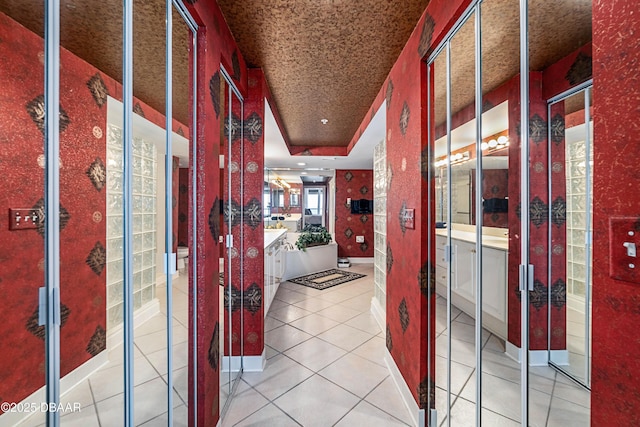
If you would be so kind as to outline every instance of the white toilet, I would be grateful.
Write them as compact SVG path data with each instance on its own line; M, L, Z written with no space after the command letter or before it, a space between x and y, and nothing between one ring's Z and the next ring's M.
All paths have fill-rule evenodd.
M177 256L177 268L179 272L184 273L186 270L188 266L188 262L189 248L187 247L182 246L178 246L177 251L176 258Z

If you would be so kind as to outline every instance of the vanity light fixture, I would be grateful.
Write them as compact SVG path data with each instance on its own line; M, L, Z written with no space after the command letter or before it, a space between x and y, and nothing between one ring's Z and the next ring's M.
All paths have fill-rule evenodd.
M448 157L442 158L434 163L434 167L439 168L447 165L448 164L454 164L466 162L470 159L470 155L469 150L461 153L452 154Z
M277 178L271 181L272 183L280 188L285 188L285 187L289 189L291 188L290 184L285 181L285 180L281 178Z

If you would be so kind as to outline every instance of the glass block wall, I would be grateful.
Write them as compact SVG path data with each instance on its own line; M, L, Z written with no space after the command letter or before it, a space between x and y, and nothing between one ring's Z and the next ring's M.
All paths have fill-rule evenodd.
M386 146L385 139L374 148L374 250L374 269L375 297L384 311L386 304L386 255L387 251L386 232L386 216L387 167L386 158Z
M586 231L592 229L592 225L586 226L587 210L592 210L592 206L587 206L587 191L592 192L592 183L587 183L586 176L586 146L585 141L566 141L566 184L567 202L566 221L567 241L567 293L584 302L586 290L586 268L590 268L592 259L587 259L585 247L586 239ZM593 159L593 144L590 148L590 158ZM592 163L588 166L593 174Z
M139 138L134 138L133 143L133 233L134 273L133 282L135 311L155 299L156 256L156 183L157 175L156 158L157 154L154 144ZM123 172L122 129L108 124L107 145L107 301L107 329L122 324L123 318Z

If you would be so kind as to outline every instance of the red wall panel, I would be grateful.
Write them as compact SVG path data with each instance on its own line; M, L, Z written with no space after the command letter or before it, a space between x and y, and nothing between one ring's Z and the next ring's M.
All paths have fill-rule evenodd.
M352 214L351 209L346 203L347 198L354 200L364 199L373 200L373 170L336 170L335 232L335 239L338 246L338 257L374 257L374 227L373 214ZM364 243L356 243L355 238L361 234L365 239Z
M611 279L609 275L609 217L616 216L639 217L640 205L637 189L640 176L638 171L640 122L640 78L638 74L638 60L640 56L640 2L613 0L594 0L593 6L594 135L593 280L593 315L592 404L591 425L640 425L640 360L637 356L640 348L637 332L640 323L639 284Z

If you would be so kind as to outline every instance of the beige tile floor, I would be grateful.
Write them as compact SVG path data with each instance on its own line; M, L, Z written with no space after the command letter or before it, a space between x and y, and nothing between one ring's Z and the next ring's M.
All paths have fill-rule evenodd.
M268 364L263 373L244 373L222 421L222 426L363 426L370 427L411 425L411 419L390 377L383 360L385 349L384 335L370 313L370 303L373 292L373 269L371 265L355 265L350 270L366 274L364 278L321 291L285 282L280 287L264 324ZM162 313L135 329L135 425L167 426L166 396L167 392L166 369L165 311L162 303ZM123 423L122 348L110 349L110 363L64 395L61 402L81 402L82 411L61 417L61 426L117 426ZM531 368L531 426L589 426L590 394L550 367ZM516 426L520 411L519 365L504 355L504 343L486 331L483 340L483 426ZM473 426L475 422L475 364L473 332L474 320L454 308L452 329L452 398L451 420L453 426ZM174 284L174 426L187 426L187 280L183 275ZM443 300L439 298L436 311L437 359L436 397L440 423L445 426L446 408L444 386L446 382L446 332L443 311ZM43 425L42 417L32 417L20 425L26 427Z
M321 291L288 282L281 283L265 322L265 339L268 359L266 369L260 373L243 373L238 389L223 419L222 426L320 426L411 426L411 419L391 379L383 359L385 347L384 335L369 310L373 293L373 265L354 265L348 270L368 275L362 278Z
M530 367L529 374L530 395L529 400L529 425L545 427L582 427L590 425L590 393L551 367ZM483 334L482 369L482 425L495 426L519 426L521 417L520 365L505 355L504 341L485 330ZM475 341L473 333L476 321L452 306L451 409L451 426L475 426L476 376ZM446 425L447 410L446 397L446 358L447 352L446 307L444 298L438 297L436 307L436 373L436 403L439 425Z

